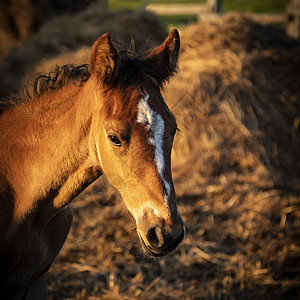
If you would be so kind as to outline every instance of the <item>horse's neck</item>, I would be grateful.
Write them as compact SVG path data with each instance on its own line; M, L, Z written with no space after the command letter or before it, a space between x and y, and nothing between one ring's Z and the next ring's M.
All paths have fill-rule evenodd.
M93 112L95 108L92 102L93 97L87 97L88 89L68 86L49 96L54 98L50 101L34 100L23 107L18 107L11 111L11 116L7 114L5 133L6 153L2 153L2 157L7 156L1 168L7 169L6 180L14 194L14 220L20 220L34 210L44 208L42 214L52 214L54 210L58 210L67 204L84 188L99 176L101 172L91 158L90 152L91 144L91 134L93 119Z

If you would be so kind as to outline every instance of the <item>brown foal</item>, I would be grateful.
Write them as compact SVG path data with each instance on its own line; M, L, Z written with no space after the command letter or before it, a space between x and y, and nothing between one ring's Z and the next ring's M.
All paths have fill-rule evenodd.
M0 299L47 299L46 273L66 240L72 221L72 212L69 203L86 187L104 173L110 182L120 193L128 209L135 219L138 234L144 251L151 256L163 256L174 250L184 237L184 224L177 208L171 173L171 150L174 136L177 128L176 121L163 99L160 90L163 85L176 71L180 43L178 32L174 28L163 44L145 56L133 56L116 50L108 34L103 35L92 46L89 70L86 65L76 67L69 65L59 68L48 76L38 76L32 92L15 101L11 100L0 112Z

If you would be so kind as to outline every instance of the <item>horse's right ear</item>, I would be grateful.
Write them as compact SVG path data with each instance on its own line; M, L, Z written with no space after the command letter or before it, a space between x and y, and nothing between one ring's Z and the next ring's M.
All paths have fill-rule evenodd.
M162 77L162 83L168 80L177 70L178 57L180 48L180 39L179 34L177 29L173 29L168 36L162 45L161 45L155 49L148 55L147 59L152 65L156 66L161 73Z
M108 84L112 82L116 76L118 67L118 56L117 51L113 45L109 34L104 34L95 42L92 48L90 62L90 70L91 74L97 78L97 80L105 84Z

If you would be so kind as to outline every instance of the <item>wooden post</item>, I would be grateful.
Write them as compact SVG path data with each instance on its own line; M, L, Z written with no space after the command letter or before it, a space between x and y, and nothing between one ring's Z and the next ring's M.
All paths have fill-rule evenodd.
M287 22L286 31L288 35L294 38L300 38L300 0L293 0L287 5L286 12L287 18Z
M207 12L210 13L220 13L221 7L221 0L207 0L207 4L206 2L207 8Z

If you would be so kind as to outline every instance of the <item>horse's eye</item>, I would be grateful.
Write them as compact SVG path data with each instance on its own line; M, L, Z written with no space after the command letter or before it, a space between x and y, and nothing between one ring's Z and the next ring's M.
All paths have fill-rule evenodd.
M114 146L118 146L118 147L122 146L122 143L116 135L108 135L108 137L110 141Z

